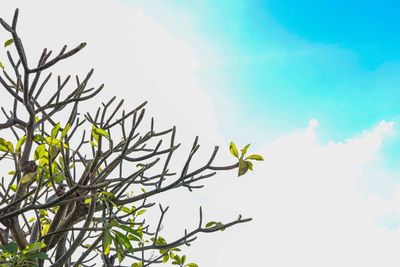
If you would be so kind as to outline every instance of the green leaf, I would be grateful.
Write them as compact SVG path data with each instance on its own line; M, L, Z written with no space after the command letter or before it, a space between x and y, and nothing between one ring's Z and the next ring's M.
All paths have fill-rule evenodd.
M1 246L1 248L2 250L7 252L13 255L17 254L17 249L18 251L17 244L14 242L10 242L9 244L5 246Z
M5 66L1 61L0 63L0 68L4 69L5 67Z
M71 127L71 126L68 122L62 131L61 134L61 139L65 137L66 136L68 132Z
M243 149L241 149L242 154L241 152L241 157L245 157L244 156L247 152L247 151L251 144L247 144Z
M8 152L7 146L7 142L4 138L0 138L0 146L3 146L5 150L3 150L1 151Z
M43 223L42 226L42 233L41 231L42 235L42 236L46 235L49 230L50 226L50 224L48 223Z
M48 217L48 212L44 209L40 209L39 211L41 216L46 217Z
M249 161L245 161L245 162L247 165L249 170L253 171L253 163Z
M246 164L244 160L240 159L239 162L238 177L245 174L248 170L249 168L247 164Z
M140 238L142 239L143 237L143 230L141 225L139 225L137 230Z
M124 206L120 208L122 209L121 210L126 213L130 213L131 211L128 207Z
M49 154L51 159L54 160L58 154L59 153L59 149L58 148L54 146L50 146L49 149Z
M160 236L161 237L158 237L155 243L156 244L158 245L162 245L167 244L166 240L164 238Z
M181 264L181 260L179 256L180 255L175 255L174 258L175 262L180 265ZM174 265L174 262L173 263Z
M245 160L253 160L262 161L264 160L262 156L257 154L252 154L254 155L251 155L245 158Z
M209 228L217 224L217 222L213 221L211 221L206 224L206 228Z
M114 243L117 254L117 257L120 263L121 263L125 256L124 253L123 245L121 244L120 239L116 238L117 237L112 237L112 239Z
M136 214L136 216L139 216L145 213L147 211L143 209L141 210L139 210Z
M16 151L19 152L20 152L20 150L23 144L25 143L26 139L26 135L24 136L20 139L18 141L16 145Z
M56 138L59 130L60 128L60 123L57 123L53 128L51 132L51 136L52 138Z
M140 263L134 263L130 266L133 267L142 267L142 262L138 262Z
M199 266L195 263L189 263L184 266L186 267L197 267Z
M95 127L94 131L98 134L103 136L107 138L109 138L109 133L103 129L96 127Z
M239 154L238 156L238 150L236 146L233 142L230 142L229 149L230 149L230 153L237 158L238 158Z
M14 148L12 143L2 138L0 138L0 151L6 152L10 152L12 153L14 152Z
M181 258L181 264L184 264L186 260L186 255L183 255Z
M139 233L140 232L126 225L121 225L123 224L119 225L119 229L120 228L140 238L143 236Z
M36 134L33 139L35 142L44 142L45 140L45 139L42 135L38 134Z
M21 179L21 183L24 184L30 182L35 175L36 173L34 172L32 173L28 173L24 175Z
M92 136L94 140L98 143L99 141L99 135L106 137L108 139L109 139L109 135L108 132L95 126L96 125L92 125Z
M167 252L163 257L162 261L164 262L162 263L166 263L169 259L169 256Z
M128 234L128 239L131 240L139 242L141 241L139 238L131 234Z
M97 143L94 141L91 140L89 141L90 143L93 147L97 147Z
M110 231L105 230L103 236L103 241L102 243L103 247L103 251L104 255L108 255L109 251L110 253L112 238L111 240L111 236L109 232Z
M29 259L44 259L42 260L48 259L48 255L47 254L43 252L40 252L38 253L24 256L24 258Z
M4 44L4 48L5 48L14 43L14 40L13 39L10 39L6 40Z
M17 185L16 184L12 184L10 187L11 190L15 192L16 192L17 188Z
M14 151L14 147L12 143L11 142L7 142L7 147L9 151L9 152L13 153Z
M97 132L95 131L96 127L94 124L92 127L92 135L93 139L97 142L99 141L99 136Z
M60 142L60 140L52 137L45 137L45 140L48 145L59 146Z
M9 152L7 147L2 145L0 145L0 151L8 153Z
M45 158L45 157L47 153L47 152L45 144L42 144L38 146L37 147L35 150L34 155L34 159L37 160L44 158Z
M30 253L34 251L39 250L42 248L46 247L46 244L43 242L37 242L29 244L24 248L25 249L21 252L24 254Z
M9 175L13 175L17 172L13 170L11 171L9 171L8 173Z
M127 250L132 251L133 249L132 245L131 245L130 241L127 236L126 236L120 232L116 230L113 230L113 232L119 240Z
M112 192L102 191L100 194L107 196L109 198L114 198L115 196Z
M115 219L112 219L108 224L107 226L110 228L115 227L120 227L120 226L119 222Z

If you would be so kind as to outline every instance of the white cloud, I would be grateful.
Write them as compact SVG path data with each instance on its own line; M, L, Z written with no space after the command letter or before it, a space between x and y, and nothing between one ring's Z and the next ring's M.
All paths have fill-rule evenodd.
M396 266L400 263L398 256L400 249L400 230L393 226L400 210L398 206L400 194L399 188L393 198L381 198L362 192L357 185L357 181L363 179L365 168L379 160L383 141L393 132L393 123L382 121L372 129L342 143L331 142L324 144L318 140L316 131L317 121L312 119L305 130L283 136L272 142L265 145L260 151L265 157L265 164L256 164L254 175L242 178L236 183L231 184L217 195L213 201L219 200L219 205L232 213L239 210L254 217L254 222L226 234L228 240L219 246L219 262L215 263L215 258L204 261L203 266L272 266L276 267L297 266Z

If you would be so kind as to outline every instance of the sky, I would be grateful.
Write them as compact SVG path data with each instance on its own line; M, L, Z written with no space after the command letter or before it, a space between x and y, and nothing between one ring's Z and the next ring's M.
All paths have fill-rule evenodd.
M337 139L353 134L381 119L396 119L398 107L395 102L399 53L398 43L399 39L397 26L400 20L396 13L396 1L364 1L362 5L355 1L319 1L238 1L189 1L184 5L179 1L169 1L164 6L162 1L152 1L152 5L146 9L161 21L169 25L183 35L190 31L188 38L197 50L215 50L213 56L217 58L205 75L215 74L222 84L217 88L210 87L209 90L229 90L231 95L235 95L237 107L247 118L262 119L260 123L265 125L266 121L275 128L283 131L298 126L307 121L309 117L315 116L328 127L329 134ZM193 28L187 29L182 23L191 24ZM254 106L250 111L247 106ZM256 112L258 116L250 116ZM130 1L125 2L132 5Z
M398 130L400 105L397 100L400 82L400 61L398 4L394 1L296 1L160 1L105 0L80 2L72 0L59 11L62 1L19 1L5 3L1 13L1 17L11 17L13 10L18 4L21 10L20 32L32 54L40 54L39 48L46 46L56 49L66 43L72 45L87 40L88 45L78 58L62 64L58 69L62 72L82 73L95 66L95 81L104 82L109 89L103 97L115 95L126 98L128 106L149 100L148 112L155 116L159 126L178 125L178 138L191 141L197 133L204 145L202 154L205 158L215 143L226 147L231 139L242 146L251 142L251 152L263 154L265 161L256 165L253 173L237 179L234 172L221 174L218 179L209 182L204 190L192 193L180 192L162 199L171 203L171 225L183 228L192 223L199 204L203 206L209 216L227 220L240 214L253 217L254 222L211 236L202 236L187 254L201 266L213 267L260 266L286 267L291 266L398 266L400 248L399 165L400 160ZM0 38L7 39L2 31Z

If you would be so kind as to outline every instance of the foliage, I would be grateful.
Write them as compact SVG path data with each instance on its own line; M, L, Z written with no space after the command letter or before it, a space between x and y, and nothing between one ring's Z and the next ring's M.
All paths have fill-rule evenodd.
M39 251L47 245L42 242L31 243L22 250L18 249L16 242L10 242L6 245L0 245L0 266L13 266L11 267L18 266L35 266L35 260L40 259L47 259L47 254Z
M248 156L245 158L243 157L246 155L247 151L251 144L247 144L241 151L240 157L239 158L239 153L237 147L232 141L229 146L231 154L235 157L239 159L238 177L239 176L243 175L249 170L253 171L253 164L250 160L262 161L264 160L262 156L257 154L253 154Z
M88 266L101 259L106 267L128 263L133 267L148 266L160 263L168 263L182 267L198 267L196 263L189 261L181 249L195 240L198 234L222 231L234 225L250 221L241 217L227 223L212 221L204 224L202 208L199 209L199 222L197 228L186 230L182 236L166 238L163 231L164 218L169 208L159 204L160 215L156 222L146 215L155 205L154 196L180 188L185 188L190 191L202 188L204 179L212 177L219 171L238 169L238 177L253 169L253 161L263 160L262 156L256 154L246 155L250 144L239 151L232 141L229 147L230 152L238 161L226 166L219 166L214 162L218 152L217 145L207 162L199 168L191 167L199 146L197 137L180 171L173 171L170 165L173 155L180 145L175 142L176 129L156 130L154 119L150 119L150 129L142 125L146 102L129 111L122 110L123 100L115 104L116 96L101 105L93 114L89 112L82 115L78 111L84 102L94 97L103 90L103 86L87 88L94 70L89 71L83 79L76 77L76 85L64 96L70 76L63 79L58 75L55 92L42 93L52 75L48 70L57 63L72 56L85 47L85 42L68 51L65 45L53 59L50 51L44 49L36 67L31 67L25 54L25 50L17 32L18 8L10 25L0 18L0 23L12 38L4 42L4 47L15 52L7 52L11 72L0 62L3 73L0 77L0 83L12 98L12 108L9 113L2 108L6 121L0 124L0 161L8 173L0 184L0 238L0 266ZM60 113L63 119L58 122ZM89 136L85 129L91 130Z

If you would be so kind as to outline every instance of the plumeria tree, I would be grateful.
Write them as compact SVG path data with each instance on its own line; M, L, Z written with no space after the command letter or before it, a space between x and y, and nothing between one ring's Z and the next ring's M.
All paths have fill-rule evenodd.
M173 155L180 145L175 139L175 126L165 130L157 130L153 118L149 119L149 127L143 127L146 102L131 110L124 110L123 100L119 101L114 97L91 112L80 114L81 104L93 98L103 90L103 84L96 88L88 85L94 70L89 71L83 78L75 77L75 83L70 83L71 77L57 77L55 88L51 91L46 89L52 74L49 70L56 64L74 55L85 47L85 42L70 50L65 46L55 55L45 48L34 66L25 53L24 46L17 32L18 8L10 24L1 18L0 24L11 36L4 44L7 50L8 64L0 63L2 71L0 82L4 90L2 94L12 96L8 107L1 107L5 122L0 124L0 160L2 175L0 187L0 266L91 266L100 262L105 266L147 266L166 262L183 267L197 267L196 263L187 260L180 248L191 244L199 234L220 231L252 219L239 217L231 222L208 221L204 218L200 207L197 228L184 230L184 234L168 240L163 236L163 222L169 207L156 201L156 196L182 187L191 191L202 188L204 179L215 176L220 171L237 169L239 177L253 168L252 160L264 160L259 154L248 155L249 144L239 151L233 142L228 148L235 159L231 165L221 166L215 161L219 148L215 147L210 156L200 167L191 167L200 145L196 137L185 161L178 170L173 170L171 163L174 159ZM145 219L145 211L159 208L159 217Z

